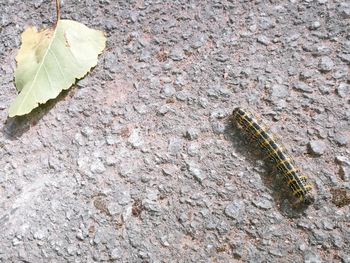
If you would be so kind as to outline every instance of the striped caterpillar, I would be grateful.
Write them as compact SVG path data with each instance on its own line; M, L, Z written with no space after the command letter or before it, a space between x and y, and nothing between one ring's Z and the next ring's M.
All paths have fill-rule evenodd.
M251 113L247 112L240 108L235 108L232 115L233 120L246 134L250 138L257 143L257 144L263 151L266 155L266 158L272 162L280 173L284 176L294 196L301 202L303 202L308 205L314 202L314 198L311 192L312 188L310 184L307 183L307 179L305 175L301 174L300 170L296 166L290 155L283 145L274 139L276 136L267 128L256 119Z

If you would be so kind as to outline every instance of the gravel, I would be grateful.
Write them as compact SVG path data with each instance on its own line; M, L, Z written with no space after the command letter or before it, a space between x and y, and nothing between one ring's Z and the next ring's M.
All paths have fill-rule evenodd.
M334 68L334 64L333 60L329 57L322 57L319 62L319 63L318 67L321 72L326 72L330 71Z
M313 140L308 143L308 144L311 155L312 154L317 155L315 156L320 156L324 154L327 149L327 144L322 140Z
M342 98L349 98L350 96L350 85L345 83L340 83L336 90L338 95Z
M309 86L306 84L302 82L295 82L293 86L296 90L307 93L312 93L313 91L313 89Z
M349 128L350 124L349 85L350 48L349 33L349 5L347 1L320 0L312 1L210 1L201 4L191 1L62 1L61 18L77 20L90 27L104 31L108 39L106 48L89 74L55 100L24 117L8 120L7 111L16 94L13 77L16 53L20 45L20 35L28 25L46 26L54 23L54 6L47 1L0 1L1 18L0 23L0 116L1 120L0 149L0 262L293 262L350 262L349 225L350 176L349 167ZM275 132L294 158L296 164L312 185L316 202L306 207L295 204L285 181L272 165L263 161L264 155L232 125L230 117L234 107L241 107L252 112Z

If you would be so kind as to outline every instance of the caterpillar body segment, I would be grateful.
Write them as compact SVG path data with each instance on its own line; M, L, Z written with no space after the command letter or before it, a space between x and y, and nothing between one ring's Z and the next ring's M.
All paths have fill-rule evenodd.
M306 204L310 204L314 202L314 198L311 192L312 188L308 182L306 176L302 174L296 166L294 161L286 149L280 142L275 134L272 133L269 129L250 113L240 108L236 108L233 112L233 121L244 131L247 136L259 146L267 157L274 165L277 170L284 176L286 181L294 196Z

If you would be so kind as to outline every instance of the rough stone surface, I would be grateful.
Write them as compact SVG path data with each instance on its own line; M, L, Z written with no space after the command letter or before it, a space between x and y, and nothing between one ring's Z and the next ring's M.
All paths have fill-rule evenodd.
M346 0L216 1L148 1L61 1L61 18L77 20L92 28L103 30L108 38L107 47L99 58L97 66L73 87L27 116L13 119L7 119L9 105L16 95L13 77L16 53L21 43L20 35L29 24L41 27L54 24L54 4L43 0L20 1L0 1L0 243L0 262L89 262L306 262L350 262L349 223L350 206L349 143L350 112L349 89L350 42L349 38L350 6ZM262 162L264 156L230 122L231 111L238 105L261 117L278 135L314 188L316 203L304 208L296 207L284 180L268 162Z
M334 63L330 57L322 57L319 62L319 70L323 72L327 72L332 70L334 66Z
M340 97L345 98L349 98L350 96L350 85L345 83L340 83L338 87L337 88L337 93Z
M309 149L312 155L313 154L319 156L324 154L327 148L327 144L322 140L313 140L308 143Z

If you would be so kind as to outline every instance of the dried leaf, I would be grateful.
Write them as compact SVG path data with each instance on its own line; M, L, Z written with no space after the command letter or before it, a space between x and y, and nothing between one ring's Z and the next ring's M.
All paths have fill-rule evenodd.
M51 99L56 98L62 90L70 88L73 83L78 79L84 77L89 70L97 64L97 56L102 52L105 47L106 39L103 32L91 29L80 23L70 20L59 20L55 28L51 29L46 29L38 32L35 27L31 27L25 30L22 34L22 45L16 57L17 64L17 68L15 72L15 78L16 88L20 93L12 103L9 110L9 116L23 115L29 113L40 104L44 103Z

